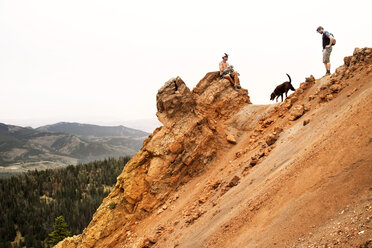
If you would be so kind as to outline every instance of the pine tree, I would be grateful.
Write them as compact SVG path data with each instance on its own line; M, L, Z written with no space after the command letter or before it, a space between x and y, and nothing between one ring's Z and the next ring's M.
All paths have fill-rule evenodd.
M68 229L68 225L65 221L63 216L60 216L55 219L54 227L54 231L53 232L49 234L49 243L50 247L54 247L57 243L67 237L71 236L70 230L69 232Z

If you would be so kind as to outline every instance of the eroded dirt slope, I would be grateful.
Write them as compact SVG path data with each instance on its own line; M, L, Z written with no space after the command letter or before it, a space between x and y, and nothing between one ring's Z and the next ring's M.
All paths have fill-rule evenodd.
M316 80L311 76L292 94L282 103L260 106L251 104L246 90L234 91L226 80L220 80L215 73L209 73L191 92L179 78L170 80L159 90L157 98L159 119L165 125L146 140L142 149L128 164L119 178L115 189L104 201L96 213L91 223L82 234L61 242L57 247L317 247L357 247L371 242L372 196L372 48L355 49L353 56L345 57L345 65L337 69L333 75Z

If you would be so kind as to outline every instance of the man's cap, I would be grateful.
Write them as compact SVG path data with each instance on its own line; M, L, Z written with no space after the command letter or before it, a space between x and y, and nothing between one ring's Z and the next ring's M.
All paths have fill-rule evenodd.
M225 55L221 58L227 57L230 56L226 53L223 54Z
M316 30L317 32L321 29L325 29L321 26L319 26Z

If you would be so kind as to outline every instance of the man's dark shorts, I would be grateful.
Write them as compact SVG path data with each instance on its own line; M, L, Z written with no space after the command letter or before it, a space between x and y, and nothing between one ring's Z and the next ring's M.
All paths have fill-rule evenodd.
M229 68L225 69L222 73L221 75L220 73L220 77L221 79L225 77L225 75L231 75L229 76L233 77L232 72L235 71L231 68Z

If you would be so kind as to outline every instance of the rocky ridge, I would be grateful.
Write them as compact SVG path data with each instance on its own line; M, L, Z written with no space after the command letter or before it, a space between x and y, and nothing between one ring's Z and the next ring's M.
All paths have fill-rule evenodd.
M171 79L157 92L157 116L164 126L157 129L145 140L142 148L126 165L122 173L118 178L115 189L103 202L94 216L92 221L81 236L66 240L58 246L71 248L73 244L83 247L92 247L113 246L113 243L106 244L105 239L120 227L129 228L137 222L150 214L153 210L161 205L173 190L203 172L206 167L219 156L219 150L223 150L227 142L226 138L227 134L224 127L223 120L228 118L238 111L245 105L251 103L246 89L234 90L226 79L220 80L217 71L207 74L199 83L192 92L179 77ZM125 235L120 234L117 238L120 243L125 240Z
M372 184L367 172L372 172L370 157L371 153L368 121L372 116L368 106L371 94L372 48L355 49L353 56L345 57L344 64L331 76L317 80L311 75L282 103L265 106L251 106L247 90L234 91L227 80L219 80L217 72L209 73L200 81L193 91L189 90L180 78L170 79L157 93L158 118L164 126L156 130L144 143L142 148L125 167L117 182L114 190L103 202L95 214L91 223L81 235L66 239L56 247L238 247L249 244L254 247L346 247L369 242L371 205L367 186ZM343 229L339 233L343 236L330 236L321 231L331 227L339 208L343 208L346 212L365 211L358 225L364 227L356 233L350 226L350 233ZM342 157L345 139L337 133L344 132L344 136L355 135L361 131L366 132L354 143L350 141L349 158ZM349 206L356 198L350 192L350 185L359 195L360 203L354 208ZM351 128L350 123L355 123L354 117L364 129ZM321 213L314 200L327 209ZM337 188L340 182L349 186L344 189ZM358 175L358 182L351 178L347 175ZM364 138L369 139L364 147L357 144L364 142ZM298 211L290 217L284 218L292 211ZM311 225L311 235L306 233L309 229L306 225ZM333 157L323 151L332 151ZM333 200L324 200L326 195ZM312 173L317 176L310 180ZM352 165L358 163L362 164L357 167ZM297 205L290 202L296 199ZM361 209L360 204L368 206ZM334 178L328 183L328 177Z

